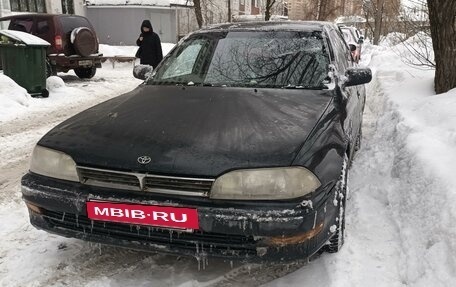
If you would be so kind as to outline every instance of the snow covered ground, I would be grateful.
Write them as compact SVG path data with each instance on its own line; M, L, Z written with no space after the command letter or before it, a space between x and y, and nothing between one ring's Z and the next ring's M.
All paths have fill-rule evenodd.
M131 77L131 64L116 65L115 70L107 64L92 80L82 81L71 75L59 75L65 80L65 86L56 78L49 80L53 88L49 99L31 99L1 74L0 79L0 286L179 286L183 287L206 286L313 286L321 287L332 286L453 286L456 279L456 196L453 164L456 160L456 90L440 95L433 94L433 71L418 70L404 65L390 48L366 45L363 49L363 62L371 67L374 73L373 81L367 87L368 94L363 127L363 145L355 160L350 173L351 197L347 204L347 238L345 247L337 254L323 254L305 266L280 267L251 265L243 266L209 259L209 265L201 271L195 259L151 254L92 244L74 239L67 239L36 230L30 226L26 209L20 198L20 178L27 170L29 155L34 144L45 132L64 119L88 107L132 89L140 82ZM118 47L106 47L112 51Z

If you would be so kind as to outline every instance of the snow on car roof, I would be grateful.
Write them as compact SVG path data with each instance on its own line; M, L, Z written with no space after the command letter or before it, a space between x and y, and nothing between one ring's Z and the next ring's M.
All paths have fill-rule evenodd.
M0 34L12 39L23 43L30 46L50 46L50 43L42 39L31 34L19 31L11 30L0 30Z

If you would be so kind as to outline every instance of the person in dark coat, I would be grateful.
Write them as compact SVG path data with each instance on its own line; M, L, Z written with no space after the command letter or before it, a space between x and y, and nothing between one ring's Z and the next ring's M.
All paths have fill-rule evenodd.
M143 20L141 27L141 33L139 37L136 42L139 47L135 57L140 58L140 64L149 65L155 69L160 62L163 58L161 43L159 36L154 32L150 20Z

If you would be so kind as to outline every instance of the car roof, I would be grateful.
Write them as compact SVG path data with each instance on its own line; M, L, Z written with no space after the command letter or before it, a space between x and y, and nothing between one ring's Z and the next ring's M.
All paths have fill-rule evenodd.
M301 31L308 32L319 31L323 31L325 27L330 28L335 28L334 24L330 22L318 21L257 21L252 22L228 23L212 25L204 28L195 33L202 33L222 31Z

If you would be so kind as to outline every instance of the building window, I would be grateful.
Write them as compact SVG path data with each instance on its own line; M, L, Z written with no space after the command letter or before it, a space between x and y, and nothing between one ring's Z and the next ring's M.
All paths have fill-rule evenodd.
M11 11L20 12L36 12L45 13L46 9L45 0L10 0Z
M62 13L65 14L75 14L74 9L74 5L73 0L62 0Z

